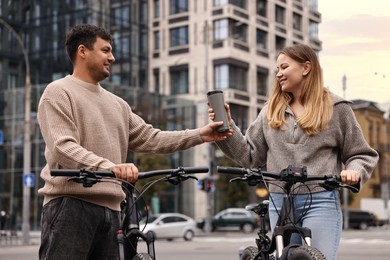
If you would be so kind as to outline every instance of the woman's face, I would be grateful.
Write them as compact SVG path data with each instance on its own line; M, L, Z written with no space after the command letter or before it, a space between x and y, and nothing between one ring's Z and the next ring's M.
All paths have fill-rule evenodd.
M307 69L305 65L294 60L288 56L284 54L280 54L277 59L277 73L276 77L280 85L283 92L287 92L291 93L296 97L300 97L301 88L304 77L307 73Z

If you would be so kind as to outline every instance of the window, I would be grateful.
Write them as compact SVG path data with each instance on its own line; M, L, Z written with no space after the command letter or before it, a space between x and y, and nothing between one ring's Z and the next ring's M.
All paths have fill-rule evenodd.
M281 24L285 24L285 9L283 7L276 5L275 12L275 20L276 22Z
M286 43L286 39L282 37L278 36L276 36L275 39L275 48L277 54L279 52L285 47Z
M188 0L170 0L170 14L176 14L186 12L188 11Z
M216 89L225 89L230 88L245 91L247 91L247 71L248 69L243 67L232 64L217 64L214 68L214 78L215 76L214 84Z
M124 25L130 25L130 15L129 6L123 6L113 9L113 15L111 19L112 25L117 25L115 26Z
M130 44L129 41L130 41L128 36L124 36L117 32L116 32L114 33L113 34L113 53L116 59L118 60L122 60L129 57Z
M247 36L247 26L245 23L239 22L232 20L230 20L231 24L232 38L246 42Z
M222 19L214 21L214 39L216 40L220 40L227 39L229 34L228 29L228 19Z
M171 93L172 95L179 94L185 94L189 93L189 89L188 84L189 86L189 80L188 65L184 66L180 66L172 67L170 69L170 79Z
M249 111L248 107L243 106L230 103L229 106L230 106L231 114L232 118L234 118L236 124L243 132L244 133L248 127L248 111Z
M230 19L222 19L218 20L214 20L214 40L223 40L228 38L229 36L234 39L240 40L244 42L248 41L247 40L247 24Z
M188 26L182 26L184 27L179 27L171 29L170 30L170 46L173 47L183 45L187 45L189 41L188 40Z
M317 11L318 11L318 0L308 0L308 5L310 10Z
M153 10L154 12L154 18L156 18L160 17L160 0L154 0L154 6L153 4L154 8Z
M267 32L259 29L257 29L256 32L256 38L257 48L266 49L267 49Z
M267 17L267 0L257 0L257 14L264 17Z
M312 38L318 38L318 23L313 21L310 21L309 24L309 36Z
M155 69L153 70L154 84L154 92L159 93L160 93L160 78L159 73L160 73L159 69Z
M302 29L302 16L296 13L293 13L293 29L296 30L301 31Z
M159 31L155 31L154 34L154 48L155 50L159 50L160 48L160 33Z
M266 96L267 94L268 78L269 72L267 68L258 67L257 70L257 83L256 81L257 87L257 94L260 95Z
M214 6L219 6L224 5L229 3L236 6L240 7L244 9L246 8L246 0L214 0Z

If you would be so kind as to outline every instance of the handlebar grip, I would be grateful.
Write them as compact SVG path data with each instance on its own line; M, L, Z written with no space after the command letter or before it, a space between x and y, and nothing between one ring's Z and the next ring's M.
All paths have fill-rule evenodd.
M244 168L234 167L222 167L218 166L217 168L217 172L221 173L232 174L236 174L241 175L246 173L248 171Z
M209 171L209 167L183 167L185 173L189 174L200 173L208 173Z

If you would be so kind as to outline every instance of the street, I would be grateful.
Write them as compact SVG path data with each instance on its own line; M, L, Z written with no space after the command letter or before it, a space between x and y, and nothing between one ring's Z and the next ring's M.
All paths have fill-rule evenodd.
M163 240L156 241L157 260L177 260L181 259L192 260L206 259L223 260L238 260L239 251L242 246L254 245L254 239L255 233L249 234L244 234L240 232L218 232L207 235L203 234L195 238L193 241L189 242L182 240L175 240L171 242ZM389 259L390 251L390 227L381 227L379 228L371 228L365 231L353 230L348 230L343 232L340 248L337 260L361 260L365 259L376 260L384 260ZM34 260L38 259L37 254L39 245L23 246L4 246L0 244L0 260ZM143 248L142 243L139 248Z

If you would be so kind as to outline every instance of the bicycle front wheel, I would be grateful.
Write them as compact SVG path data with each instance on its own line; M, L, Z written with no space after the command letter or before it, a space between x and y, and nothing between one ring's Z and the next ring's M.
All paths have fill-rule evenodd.
M153 260L153 259L149 254L145 253L138 253L134 256L133 260Z
M258 254L258 248L253 246L248 246L250 247L245 248L242 253L240 260L265 260L260 258L260 256L256 258L256 257ZM269 260L275 260L275 257L272 255L270 255L269 258Z
M317 249L313 247L305 245L302 245L293 250L293 252L288 256L288 260L326 260L325 256Z

